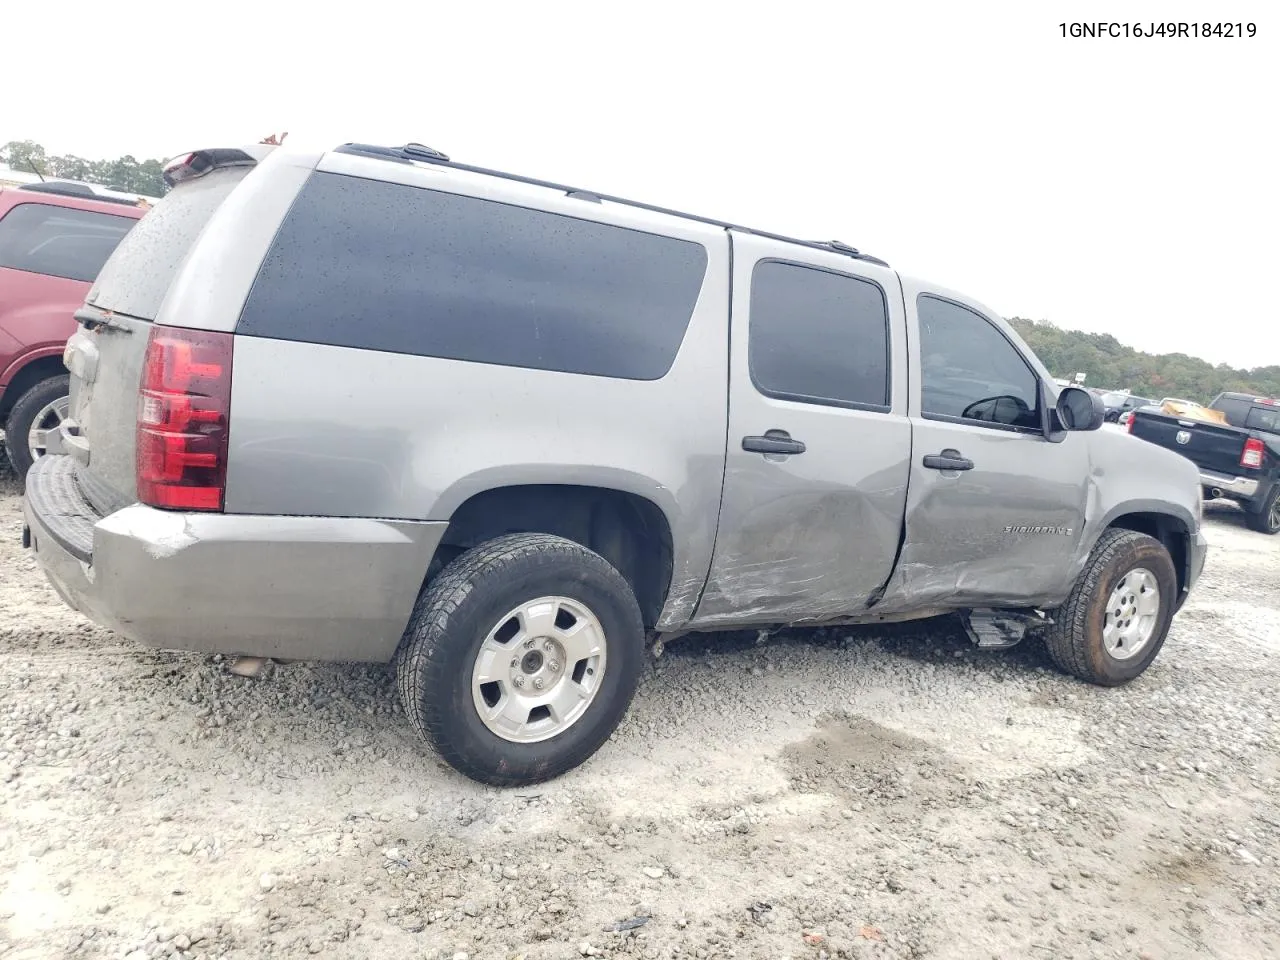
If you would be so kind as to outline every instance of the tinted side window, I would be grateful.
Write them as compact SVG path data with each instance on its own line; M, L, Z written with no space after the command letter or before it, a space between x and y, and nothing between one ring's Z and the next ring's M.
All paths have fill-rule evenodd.
M889 403L888 313L884 293L876 283L811 267L775 261L761 261L752 272L749 344L749 361L753 381L763 393L787 399L888 409Z
M238 333L486 363L641 380L659 379L669 370L679 348L702 285L708 255L701 244L485 200L335 174L317 173L306 183L264 261L237 327Z
M1280 433L1280 409L1269 407L1262 407L1254 406L1249 409L1244 425L1248 428L1265 432Z
M78 281L92 282L105 262L136 221L130 218L40 203L23 203L14 207L0 221L0 266Z
M997 328L979 314L951 302L922 295L917 301L922 372L922 411L924 415L1039 429L1038 380L1023 358Z

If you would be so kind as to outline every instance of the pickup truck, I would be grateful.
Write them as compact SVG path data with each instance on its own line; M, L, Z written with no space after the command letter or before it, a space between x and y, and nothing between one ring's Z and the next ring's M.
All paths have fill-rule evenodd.
M456 769L487 784L522 785L565 773L607 742L638 688L647 644L656 649L685 633L960 617L978 647L1007 648L1035 629L1060 668L1097 685L1125 684L1150 666L1205 562L1199 474L1184 458L1102 427L1103 406L1085 390L1058 385L1009 325L973 298L909 277L844 243L799 240L586 190L454 162L428 147L345 144L321 153L260 145L185 153L165 170L173 189L121 243L87 296L66 351L72 403L55 448L28 473L23 536L58 593L91 618L143 644L261 658L393 661L408 721Z
M1179 416L1156 406L1143 407L1134 411L1128 423L1129 432L1137 437L1180 454L1198 467L1204 497L1208 499L1226 498L1237 502L1244 510L1246 521L1253 530L1273 535L1280 532L1280 400L1224 391L1212 401L1208 408L1222 413L1226 423L1214 423L1198 417Z

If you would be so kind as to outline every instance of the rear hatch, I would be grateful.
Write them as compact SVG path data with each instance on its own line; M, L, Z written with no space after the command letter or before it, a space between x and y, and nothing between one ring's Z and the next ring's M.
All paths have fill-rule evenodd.
M1201 468L1230 476L1238 475L1241 470L1241 460L1248 432L1231 426L1169 416L1152 409L1137 409L1132 415L1130 432L1134 435L1183 455Z
M178 179L170 192L130 231L103 268L76 317L80 327L67 343L64 359L70 372L70 415L63 427L63 447L77 461L76 473L82 492L98 512L104 515L137 501L135 446L140 380L151 328L172 281L207 222L252 166L252 158L241 152L239 162L233 156L225 167L207 161L210 168L188 179ZM199 164L210 152L186 155L187 161Z

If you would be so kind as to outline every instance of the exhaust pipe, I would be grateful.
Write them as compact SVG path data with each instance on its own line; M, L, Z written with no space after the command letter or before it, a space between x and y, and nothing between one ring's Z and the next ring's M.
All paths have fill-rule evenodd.
M1223 491L1219 488L1214 487L1210 489L1209 493L1210 495L1210 499L1219 499L1223 497Z

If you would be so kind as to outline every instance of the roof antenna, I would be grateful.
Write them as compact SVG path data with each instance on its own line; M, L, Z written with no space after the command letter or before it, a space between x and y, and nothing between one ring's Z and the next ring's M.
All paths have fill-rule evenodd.
M24 158L31 169L39 178L41 182L46 182L46 178L35 163L33 159L29 155Z

